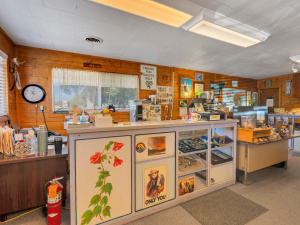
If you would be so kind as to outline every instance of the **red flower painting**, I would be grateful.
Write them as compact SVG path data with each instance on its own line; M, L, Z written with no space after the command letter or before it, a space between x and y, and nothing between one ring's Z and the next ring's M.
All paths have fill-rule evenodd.
M109 182L110 172L109 170L105 170L105 167L108 165L105 163L112 164L112 160L114 158L113 167L115 167L123 164L123 160L118 158L114 153L110 153L111 150L116 151L120 150L125 144L119 142L109 141L110 142L105 146L102 152L97 152L90 157L90 164L98 164L98 179L95 185L95 187L99 192L91 198L88 208L93 207L85 211L81 217L81 225L88 225L93 218L99 217L102 222L105 217L111 217L111 206L108 205L109 199L113 189L113 184Z
M92 156L90 158L90 163L94 164L98 164L101 163L101 157L102 153L97 152Z
M123 162L124 161L116 157L114 158L114 162L113 166L115 167L122 164Z
M114 145L113 150L116 151L121 149L124 145L123 143L114 142Z

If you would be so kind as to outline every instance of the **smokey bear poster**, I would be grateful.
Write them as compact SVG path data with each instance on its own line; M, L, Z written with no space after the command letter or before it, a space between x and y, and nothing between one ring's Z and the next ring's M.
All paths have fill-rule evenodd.
M167 164L160 164L162 165L158 165L149 167L143 169L143 207L145 208L167 201Z

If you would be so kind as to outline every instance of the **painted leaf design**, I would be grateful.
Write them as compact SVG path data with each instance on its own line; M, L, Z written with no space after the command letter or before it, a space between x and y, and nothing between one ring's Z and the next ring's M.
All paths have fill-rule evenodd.
M107 206L103 209L102 214L105 218L107 216L111 217L111 216L110 212L111 208L110 206Z
M105 150L109 151L109 150L111 146L112 145L107 144L109 145L105 145Z
M115 142L111 141L107 144L111 145L114 144L114 143Z
M91 205L96 205L100 200L100 196L101 195L97 194L93 196L90 202L89 208Z
M93 211L94 217L98 217L96 216L101 215L102 207L101 205L97 206L99 205L95 206Z
M112 191L113 187L111 183L107 183L101 187L102 193L108 193L110 196L111 192L111 189Z
M100 179L98 180L102 180L105 179L105 178L110 176L110 175L109 171L105 171L103 170L98 173L100 174L98 178Z
M103 185L103 181L102 180L98 180L95 186L95 188L100 187Z
M93 212L90 210L88 210L82 215L81 220L82 218L81 225L83 225L88 224L92 219L94 216Z
M107 155L102 155L101 157L101 161L103 162L105 162L103 161L107 159Z
M105 196L101 199L100 203L104 208L106 206L108 201L108 197L106 196Z

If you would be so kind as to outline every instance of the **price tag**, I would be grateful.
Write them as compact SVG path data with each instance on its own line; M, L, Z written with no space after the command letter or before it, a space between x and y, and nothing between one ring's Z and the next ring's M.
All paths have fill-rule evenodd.
M57 184L53 185L50 185L49 190L49 198L56 198Z

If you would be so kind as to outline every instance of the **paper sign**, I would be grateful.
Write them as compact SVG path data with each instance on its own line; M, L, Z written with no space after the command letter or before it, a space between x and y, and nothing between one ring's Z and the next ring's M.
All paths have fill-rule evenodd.
M275 106L274 105L274 99L272 98L270 98L266 100L266 106L271 107Z
M56 198L57 184L53 185L50 185L49 188L49 198Z
M156 84L157 76L157 69L155 66L141 65L140 66L140 71L142 72L141 79L141 84L140 89L143 90L156 90L157 86Z

